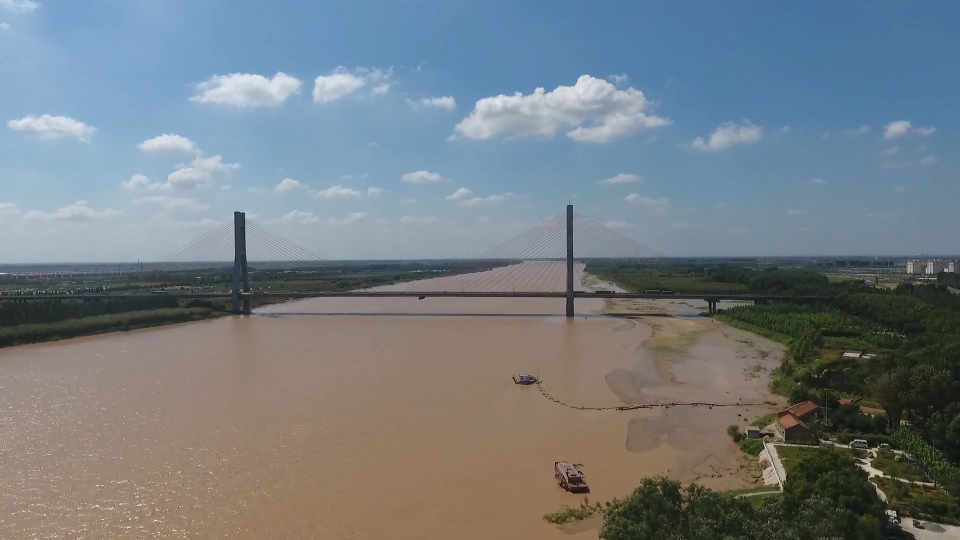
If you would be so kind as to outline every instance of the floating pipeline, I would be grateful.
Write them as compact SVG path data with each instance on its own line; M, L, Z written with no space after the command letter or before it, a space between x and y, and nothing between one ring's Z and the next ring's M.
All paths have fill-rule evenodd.
M594 407L573 405L561 401L554 397L545 390L543 386L543 381L539 380L536 384L541 394L549 400L565 407L578 410L601 411L626 411L642 409L664 408L685 406L690 407L708 407L710 410L714 407L738 407L761 406L773 406L777 404L771 402L743 403L716 403L694 402L677 402L650 404L634 404L618 406L602 407Z

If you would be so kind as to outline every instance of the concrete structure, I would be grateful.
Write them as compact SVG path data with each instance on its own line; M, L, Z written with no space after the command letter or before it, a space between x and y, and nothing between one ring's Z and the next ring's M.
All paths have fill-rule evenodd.
M942 271L946 271L946 262L942 260L934 260L932 259L927 261L924 273L927 275L936 275Z
M760 428L753 426L748 426L746 431L748 439L760 439Z
M244 293L250 293L249 279L247 263L246 238L246 229L245 212L234 212L234 234L235 256L233 272L233 279L231 296L232 304L232 313L237 314L250 314L250 303L249 296L240 296Z
M923 274L925 270L925 262L920 260L908 260L906 264L906 273L911 274Z
M776 424L777 435L786 443L805 443L810 441L812 437L810 432L810 428L800 419L796 416L786 411L779 414Z
M946 271L950 273L960 273L960 261L955 260L947 261L947 267Z
M573 264L574 254L573 238L574 230L574 219L573 204L568 204L566 212L566 244L567 248L566 261L566 317L575 317L574 306L574 262Z

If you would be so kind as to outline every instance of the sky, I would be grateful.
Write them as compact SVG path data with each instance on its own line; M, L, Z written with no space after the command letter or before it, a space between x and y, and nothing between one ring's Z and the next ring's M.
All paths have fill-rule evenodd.
M353 0L346 2L218 0L0 0L0 263L158 260L232 217L234 211L328 259L474 257L564 210L565 204L668 256L958 254L955 232L960 224L958 169L960 70L957 66L959 2L621 2L466 0Z

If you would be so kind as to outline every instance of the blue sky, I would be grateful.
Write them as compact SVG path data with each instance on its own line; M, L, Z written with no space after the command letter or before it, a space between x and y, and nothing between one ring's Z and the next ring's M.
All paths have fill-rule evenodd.
M898 254L958 252L954 232L960 224L957 145L960 37L952 30L960 5L950 2L807 2L575 2L439 1L261 2L249 0L0 0L0 262L158 259L243 209L259 223L330 259L474 256L560 211L566 203L667 255Z

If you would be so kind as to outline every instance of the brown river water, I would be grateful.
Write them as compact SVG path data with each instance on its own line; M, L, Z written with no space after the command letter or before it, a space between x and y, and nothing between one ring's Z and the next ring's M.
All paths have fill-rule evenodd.
M540 517L580 498L557 488L552 462L565 459L582 465L595 502L625 496L646 476L661 474L718 488L745 486L754 475L725 433L726 426L770 412L775 406L658 408L630 411L583 411L547 400L535 386L515 386L509 376L526 370L541 377L547 393L567 404L602 407L636 403L768 401L767 371L779 361L780 348L765 340L700 318L654 317L627 319L600 316L603 300L577 300L578 318L563 318L564 301L555 299L313 299L266 307L258 314L0 350L0 539L50 538L387 539L597 538L597 520L558 528ZM542 272L528 286L548 290L562 289L563 275L531 265L518 272ZM396 288L429 287L428 281ZM665 311L692 306L662 305Z

